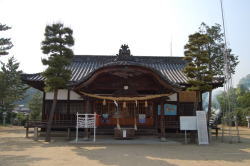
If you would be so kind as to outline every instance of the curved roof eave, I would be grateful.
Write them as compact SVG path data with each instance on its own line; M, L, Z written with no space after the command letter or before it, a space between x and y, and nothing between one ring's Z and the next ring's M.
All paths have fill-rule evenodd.
M86 76L77 82L73 83L72 86L75 86L75 90L76 89L82 84L87 81L97 72L101 70L105 69L109 67L124 66L131 66L143 68L157 74L166 84L170 85L173 89L173 90L178 91L184 88L180 85L171 81L162 75L160 72L153 68L149 67L146 66L139 63L129 61L115 61L117 62L112 62L104 64L103 66L91 72Z

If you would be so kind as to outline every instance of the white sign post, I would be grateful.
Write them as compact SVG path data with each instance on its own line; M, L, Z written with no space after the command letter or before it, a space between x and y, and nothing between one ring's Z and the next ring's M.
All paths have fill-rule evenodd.
M204 111L196 111L197 118L197 122L198 136L199 144L209 144L208 137L207 122L206 116L206 112Z
M76 131L76 144L78 141L78 129L81 128L93 128L94 130L94 136L93 140L95 143L96 139L96 113L92 114L79 114L77 111L77 116Z
M187 136L186 131L189 130L197 130L197 123L196 116L180 116L180 130L184 130L185 132L185 142L187 145Z

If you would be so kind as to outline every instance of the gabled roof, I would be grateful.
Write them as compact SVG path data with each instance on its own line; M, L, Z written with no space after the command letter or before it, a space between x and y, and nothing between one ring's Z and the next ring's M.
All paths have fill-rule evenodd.
M168 57L146 56L135 56L131 59L119 59L117 55L112 56L104 55L75 55L72 60L71 64L68 68L72 71L72 76L70 80L71 85L77 84L81 81L89 77L90 74L103 67L110 66L125 65L129 66L130 65L146 67L151 69L156 72L165 80L174 85L178 85L178 86L187 84L187 78L183 72L183 70L187 62L183 60L183 57ZM23 81L34 82L44 82L44 77L39 73L35 74L23 74Z

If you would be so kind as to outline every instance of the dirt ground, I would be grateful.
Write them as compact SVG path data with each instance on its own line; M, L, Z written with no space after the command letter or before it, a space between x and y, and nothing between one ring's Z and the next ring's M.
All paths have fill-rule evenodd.
M241 143L235 143L231 144L227 143L221 143L220 138L207 146L201 146L193 144L175 144L133 145L97 145L75 144L70 143L64 138L53 139L51 143L46 143L42 140L36 141L32 140L32 133L30 138L25 138L25 129L21 127L0 127L0 166L69 166L104 166L108 165L117 166L178 166L182 165L189 166L250 166L250 129L244 128L240 128L241 132Z

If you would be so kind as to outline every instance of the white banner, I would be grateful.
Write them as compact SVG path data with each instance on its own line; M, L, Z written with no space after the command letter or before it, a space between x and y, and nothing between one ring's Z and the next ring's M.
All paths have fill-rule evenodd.
M206 112L204 111L196 111L197 119L198 136L199 144L209 144L208 137L207 122L206 116Z

